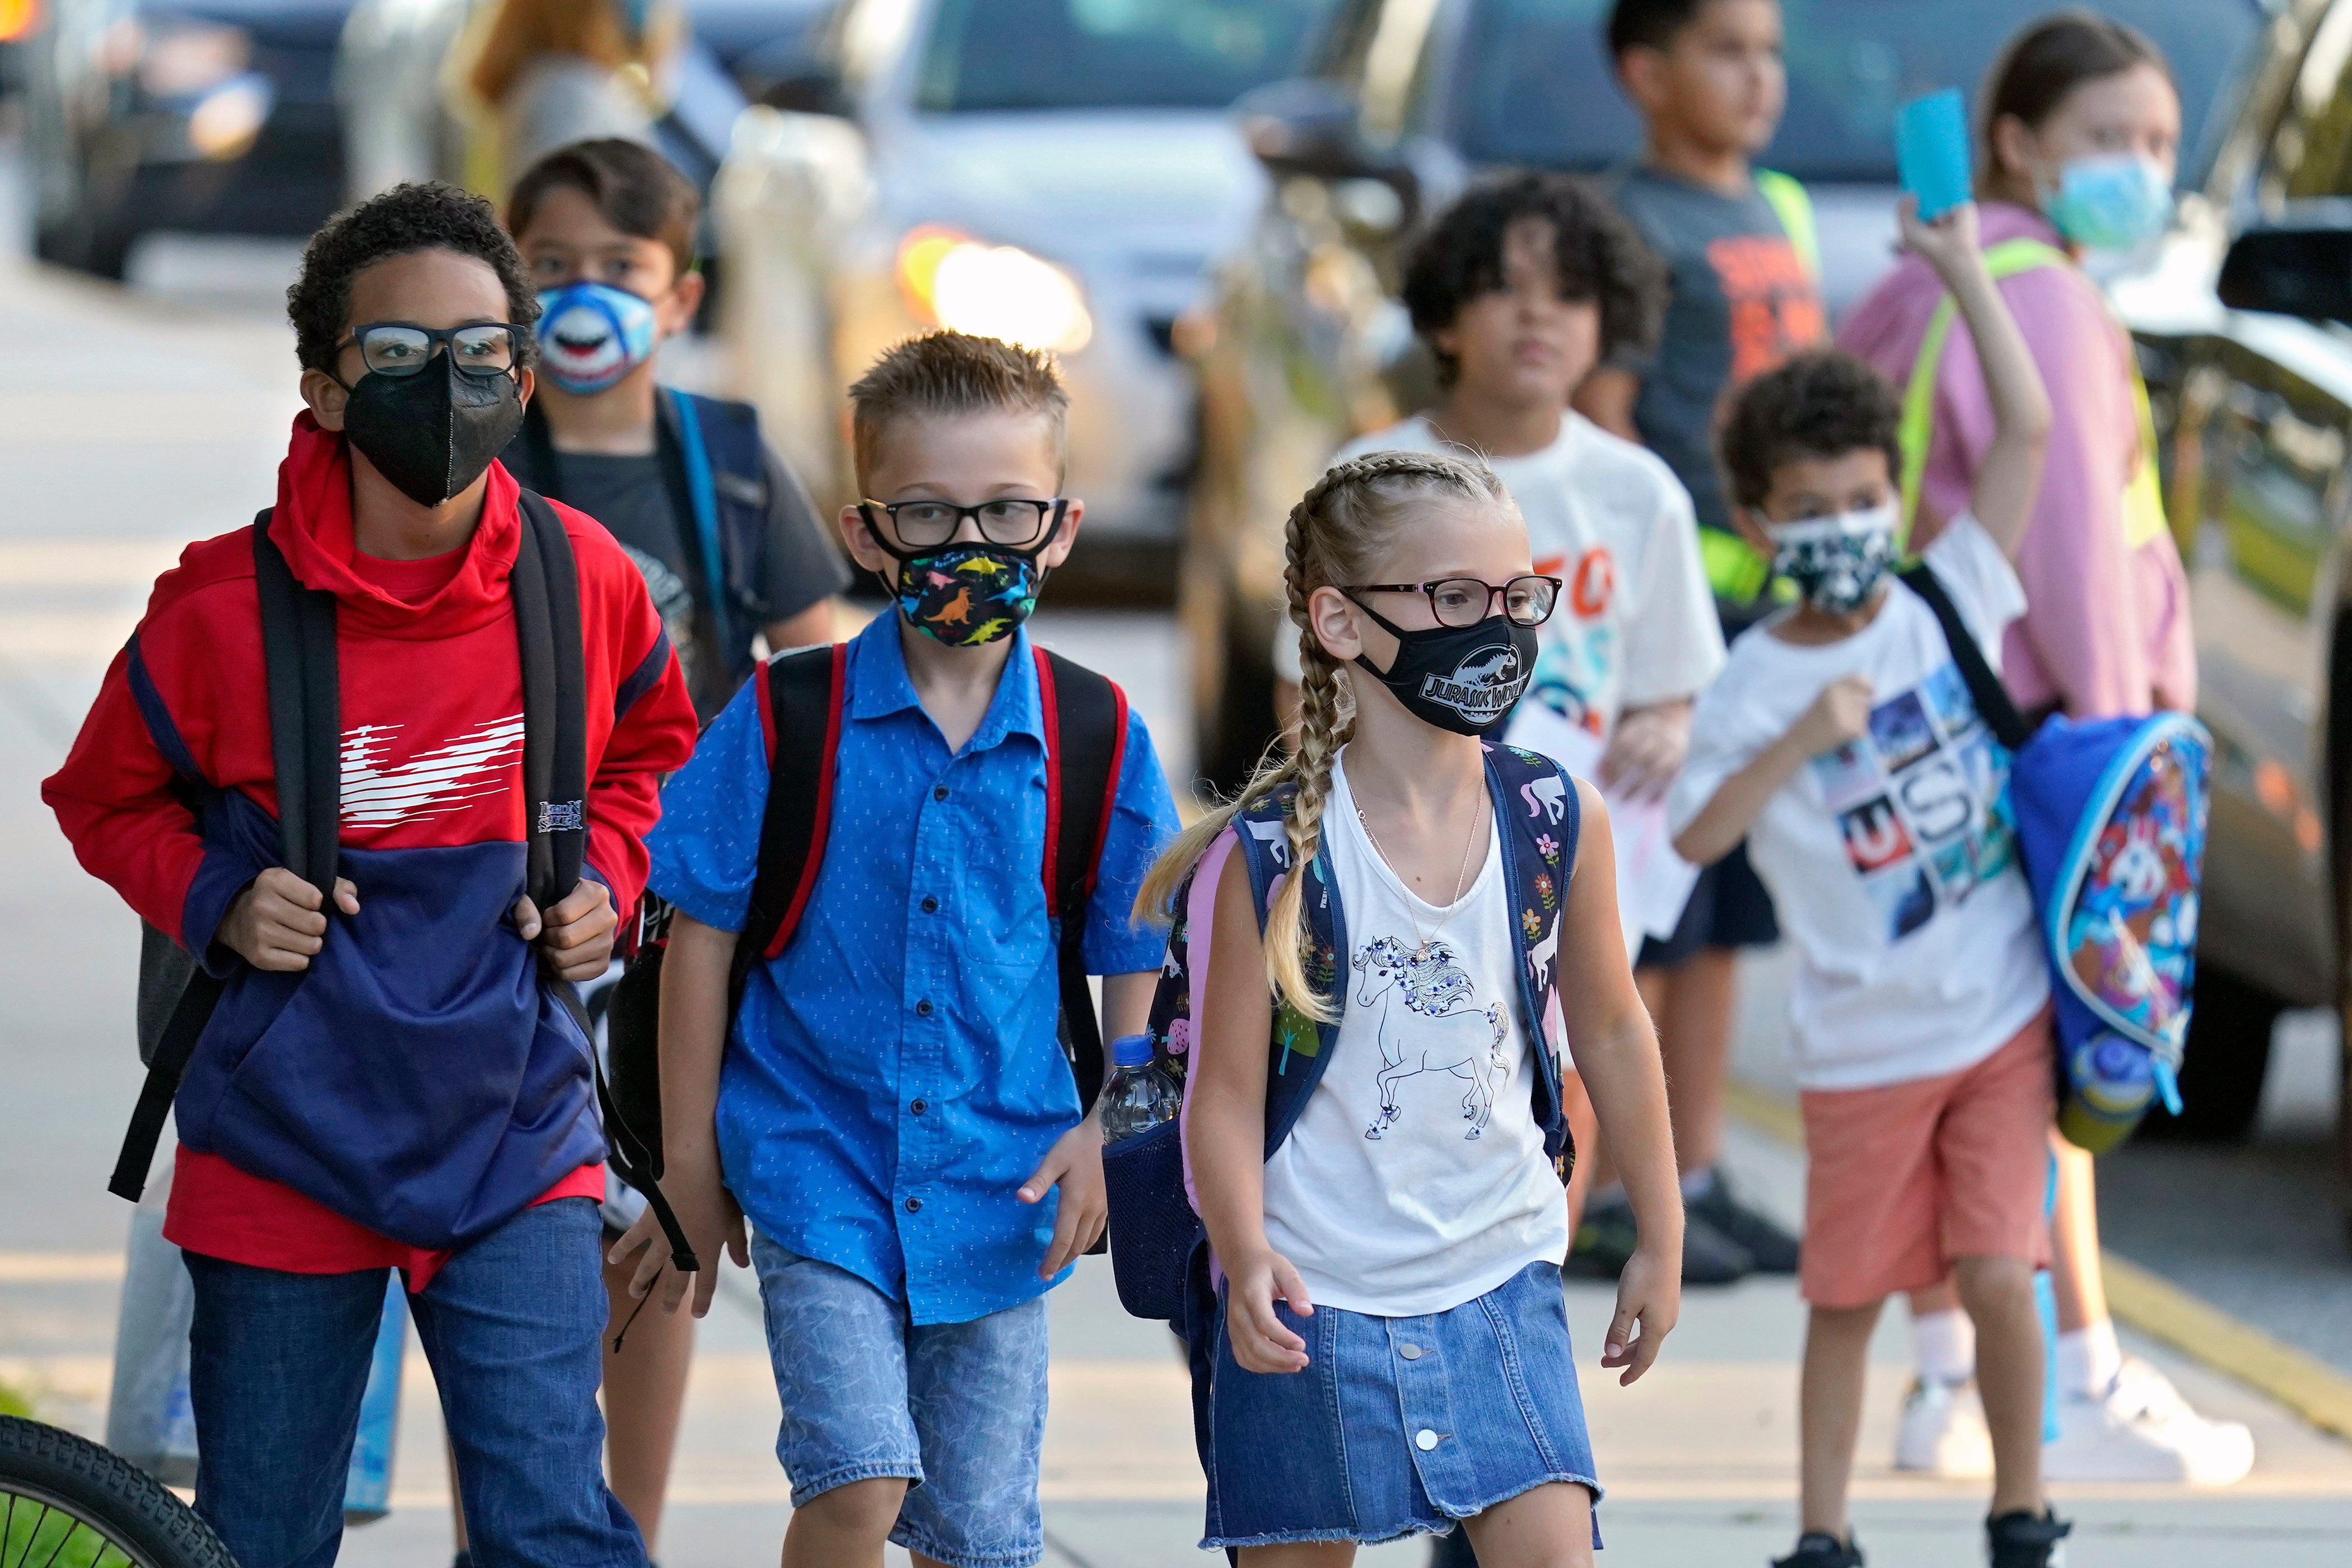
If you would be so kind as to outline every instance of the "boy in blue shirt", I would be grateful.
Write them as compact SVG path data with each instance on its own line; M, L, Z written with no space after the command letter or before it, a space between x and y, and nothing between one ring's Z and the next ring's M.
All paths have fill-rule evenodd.
M756 871L771 755L759 681L737 695L667 789L651 885L676 907L660 1003L667 1191L699 1258L756 1263L784 1418L777 1453L795 1487L783 1568L877 1563L886 1539L947 1568L1004 1568L1043 1556L1036 1483L1047 1389L1044 1294L1105 1228L1100 1134L1058 1046L1055 939L1041 878L1047 803L1045 709L1023 622L1045 574L1067 557L1084 504L1061 496L1066 400L1048 359L995 341L939 331L892 349L850 391L861 500L840 514L846 547L898 603L847 646L826 849L790 944L751 971L730 1038L729 971ZM1129 920L1139 885L1178 821L1147 731L1131 716L1082 940L1087 972L1101 975L1105 1036L1143 1029L1164 943ZM614 1262L645 1248L633 1289L643 1295L669 1259L657 1228L642 1222L612 1250ZM716 1275L708 1265L694 1279L693 1311L707 1312ZM661 1281L667 1310L685 1299L686 1278Z

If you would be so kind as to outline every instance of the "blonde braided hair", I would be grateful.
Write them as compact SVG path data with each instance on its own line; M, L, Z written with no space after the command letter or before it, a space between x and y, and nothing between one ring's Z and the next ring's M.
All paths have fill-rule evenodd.
M1297 744L1286 757L1270 754L1234 801L1204 815L1164 852L1142 885L1135 909L1139 920L1167 921L1175 893L1202 856L1237 816L1284 786L1296 786L1296 796L1286 820L1290 869L1266 918L1264 937L1265 972L1271 990L1307 1018L1328 1023L1336 1016L1328 999L1317 993L1305 970L1304 874L1318 854L1334 762L1353 733L1355 709L1345 674L1308 626L1308 598L1317 589L1362 582L1368 569L1421 510L1432 502L1512 507L1502 483L1475 457L1383 450L1331 467L1292 509L1286 524L1285 584L1289 618L1299 629L1302 704Z

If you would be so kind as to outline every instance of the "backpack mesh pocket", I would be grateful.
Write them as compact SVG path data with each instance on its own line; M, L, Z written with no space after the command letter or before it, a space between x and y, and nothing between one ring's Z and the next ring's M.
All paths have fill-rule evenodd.
M1132 1316L1172 1322L1183 1317L1185 1278L1189 1262L1204 1232L1186 1197L1183 1183L1181 1119L1172 1119L1134 1137L1106 1147L1103 1157L1113 1271L1121 1304Z

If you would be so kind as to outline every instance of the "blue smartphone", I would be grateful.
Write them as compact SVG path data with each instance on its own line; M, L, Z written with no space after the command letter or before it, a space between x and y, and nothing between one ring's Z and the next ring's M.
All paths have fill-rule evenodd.
M1916 197L1920 219L1931 220L1972 197L1970 145L1961 95L1957 89L1946 89L1908 101L1898 110L1895 128L1895 149L1901 189Z

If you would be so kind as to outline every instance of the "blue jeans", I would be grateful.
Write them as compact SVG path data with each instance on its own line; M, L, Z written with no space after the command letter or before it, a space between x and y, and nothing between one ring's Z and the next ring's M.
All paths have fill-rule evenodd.
M639 1531L603 1480L600 1340L609 1308L600 1272L601 1224L595 1202L583 1196L529 1207L448 1260L410 1307L439 1388L457 1464L474 1562L482 1568L646 1568ZM195 1292L190 1386L200 1455L195 1505L244 1568L327 1568L339 1553L345 1480L385 1289L384 1269L305 1276L185 1254Z

